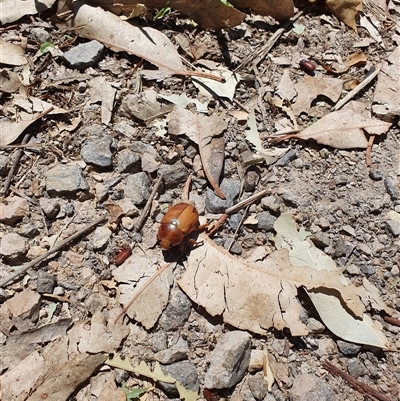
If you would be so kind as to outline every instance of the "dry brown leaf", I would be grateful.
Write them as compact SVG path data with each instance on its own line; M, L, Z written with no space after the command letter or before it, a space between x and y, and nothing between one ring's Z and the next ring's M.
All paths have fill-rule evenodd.
M308 333L307 327L300 320L301 307L296 297L298 287L303 286L308 289L330 288L357 317L363 314L364 306L357 296L352 285L343 285L337 272L315 271L308 267L295 267L289 261L288 250L282 250L274 252L265 260L256 264L250 264L231 255L224 249L215 245L208 237L202 235L203 245L193 249L187 261L186 271L178 283L183 290L193 301L202 306L213 316L219 315L223 317L224 321L240 329L246 330L265 335L270 328L281 330L288 327L293 335L304 335Z
M326 0L326 5L332 12L336 17L342 21L356 32L357 32L357 28L356 19L360 11L362 11L362 0Z
M4 69L0 71L0 91L2 91L8 93L14 93L18 91L23 85L18 75L12 71L9 71L5 69Z
M233 0L229 2L239 9L245 10L246 9L251 9L255 14L266 15L273 17L276 20L280 22L288 19L294 16L294 5L293 0L280 0L279 2L275 0Z
M110 213L110 223L118 224L120 220L125 214L125 213L120 206L120 205L113 203L108 203L103 206L107 209L106 210Z
M0 64L5 64L14 66L18 66L26 64L28 62L24 54L25 50L21 45L17 45L0 39ZM1 15L3 12L3 4L1 10Z
M75 15L73 23L77 35L91 39L95 39L102 43L114 51L124 51L142 58L159 67L171 72L184 71L185 69L183 65L179 54L169 39L161 32L149 27L136 27L121 19L113 14L103 10L99 7L92 7L76 0L73 4Z
M317 78L306 75L295 85L295 89L298 95L296 101L293 106L293 111L296 116L300 115L303 112L308 112L312 101L316 99L320 94L330 99L335 103L339 98L342 92L343 80L336 78Z
M345 63L347 67L355 66L360 67L358 66L363 66L366 64L367 60L367 56L362 52L357 52L349 55L346 60Z
M285 136L285 139L290 138L305 140L313 139L318 143L340 149L352 149L357 148L366 149L368 146L368 140L363 131L365 131L370 135L380 135L387 132L391 124L377 119L369 118L356 114L351 110L346 109L333 112L323 117L315 123L301 132L296 134Z
M216 194L223 199L226 198L219 185L220 179L224 164L224 150L225 144L223 135L223 131L227 129L227 124L224 118L218 115L207 116L196 114L188 110L182 108L174 107L169 117L169 122L168 129L170 134L175 135L186 135L199 146L200 154L204 171L208 179Z

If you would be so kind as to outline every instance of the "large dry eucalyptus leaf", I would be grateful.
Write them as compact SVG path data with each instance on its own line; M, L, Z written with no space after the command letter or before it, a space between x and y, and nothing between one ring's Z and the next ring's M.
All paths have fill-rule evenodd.
M41 13L52 7L56 0L43 0L39 1L33 0L1 0L0 10L0 24L7 24L18 20L26 15L34 15L38 13Z
M293 335L304 335L308 333L306 326L300 320L301 307L297 299L297 288L302 286L309 290L317 289L322 287L330 290L337 295L346 306L350 310L356 315L361 315L364 311L364 306L357 296L352 285L343 285L337 272L315 271L309 267L297 267L292 265L289 260L288 251L284 249L273 253L265 260L256 264L251 264L233 256L224 249L215 245L207 236L200 236L205 241L203 245L193 249L187 261L186 271L178 283L185 293L195 302L202 306L213 316L221 315L225 322L241 329L261 334L266 334L268 329L273 328L280 330L288 327Z
M356 19L359 12L362 11L362 0L326 0L327 7L331 10L333 14L351 28L357 33L357 26Z
M160 9L167 6L172 8L189 17L206 29L221 29L235 26L241 23L245 16L245 14L233 7L225 5L219 0L198 1L188 0L136 0L123 0L117 2L113 0L87 0L85 3L100 6L114 13L119 14L130 15L132 10L136 4L141 3L150 8Z
M223 133L227 128L227 123L221 115L206 116L197 114L185 109L174 107L169 117L169 121L168 130L171 135L186 135L193 141L198 144L203 168L208 179L216 194L224 200L225 196L219 185L220 179L223 170L225 151L224 153L225 143Z
M5 64L14 66L18 66L26 64L28 62L24 54L26 52L22 46L5 41L0 38L0 64ZM0 9L1 10L0 15L4 12L2 6Z
M294 5L293 0L282 0L278 1L274 0L231 0L230 3L239 9L251 9L253 13L263 15L267 15L272 17L278 21L283 21L293 17L294 13Z
M333 112L323 117L311 126L296 134L286 136L285 138L294 138L304 140L314 139L317 143L340 149L353 149L358 148L365 149L368 145L368 141L363 131L371 135L380 135L387 132L391 124L374 118L367 118L346 109Z
M304 112L308 112L312 102L314 100L319 96L322 95L328 98L333 102L337 102L341 94L343 85L343 81L338 78L324 78L326 77L317 78L306 75L294 86L297 93L297 97L296 101L292 107L295 115L297 116Z
M97 40L105 45L114 51L123 51L137 56L146 60L162 69L168 70L172 73L185 70L179 54L168 38L161 32L149 27L140 28L132 25L128 22L122 20L115 15L104 10L99 7L92 7L76 0L73 4L75 15L73 20L74 32L81 37Z

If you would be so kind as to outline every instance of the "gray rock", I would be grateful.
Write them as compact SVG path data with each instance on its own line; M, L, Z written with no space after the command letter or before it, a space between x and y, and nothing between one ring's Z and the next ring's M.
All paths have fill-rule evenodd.
M56 283L55 276L52 274L46 272L40 271L39 271L38 275L37 288L36 288L38 293L43 294L45 293L50 294L52 293Z
M170 348L157 352L153 357L162 364L169 364L187 359L187 354L189 349L186 341L181 338L179 338L178 342Z
M375 166L371 166L370 170L369 171L369 175L371 179L375 181L379 181L383 179L383 174L382 170L379 169Z
M104 307L106 307L108 303L108 301L107 297L99 293L92 293L85 302L85 306L86 310L90 312L91 315L93 315L98 311L102 311Z
M112 166L112 155L111 146L114 140L109 136L104 136L100 138L92 138L87 141L81 150L81 155L85 162L100 168L106 168Z
M182 384L186 389L194 391L199 391L199 387L198 376L197 371L195 366L192 362L188 361L181 361L166 366L162 366L162 369L165 374L169 374ZM159 382L160 388L169 393L174 394L178 394L178 393L174 384Z
M336 355L337 353L337 347L333 339L329 338L320 338L316 340L318 349L314 352L320 357L332 355Z
M105 46L98 42L94 40L86 43L80 44L66 52L65 52L63 56L65 60L71 67L79 70L83 70L98 63L102 58L105 50Z
M60 206L59 201L58 199L39 198L39 204L44 213L47 217L52 219L56 217L60 210Z
M321 249L323 249L329 246L330 244L330 239L328 234L321 231L314 234L310 237L310 239L315 245L317 247Z
M271 214L267 211L257 213L257 217L258 223L257 225L258 229L270 232L271 230L272 232L273 228L274 224L277 219L276 217Z
M388 230L394 237L396 237L400 235L400 222L398 221L392 220L388 220L385 222Z
M334 178L335 185L337 186L346 185L348 182L348 177L343 175L339 175Z
M28 201L22 198L14 196L4 198L0 205L0 222L8 225L12 225L22 220L25 216L29 216L29 205Z
M261 203L262 208L271 212L276 215L279 214L281 206L279 200L274 196L269 196L262 198Z
M14 265L21 263L25 261L25 256L28 249L28 244L26 238L14 232L6 233L2 236L0 244L0 255L4 257L7 262Z
M352 375L353 377L357 378L368 374L368 370L361 361L357 358L352 358L348 360L347 367L348 373Z
M4 176L7 174L9 158L5 155L0 155L0 176Z
M152 349L152 351L156 353L163 350L167 349L168 335L164 330L160 330L156 332L151 336L150 342Z
M290 207L296 208L300 206L301 204L302 199L297 195L295 193L287 192L283 194L282 195L282 199L285 204Z
M263 400L266 396L268 393L268 385L266 381L262 372L257 372L254 376L250 376L248 379L248 383L250 390L252 394L256 400Z
M37 226L34 223L30 222L26 223L28 224L23 224L20 229L19 234L20 234L25 237L29 238L33 238L39 234L39 230Z
M139 155L138 154L133 152L128 149L125 149L118 153L118 162L117 169L119 173L125 173L127 172L136 173L140 171L141 160Z
M348 225L346 225L341 228L342 233L343 231L344 233L354 237L356 236L356 233L354 228Z
M108 227L104 226L101 226L96 228L91 238L92 245L94 250L98 250L103 248L108 242L110 238L112 232L111 231Z
M230 247L231 241L231 239L229 239L225 242L224 247L227 250L230 245L229 252L236 255L241 255L243 251L242 247L238 241L233 241L232 245Z
M65 291L63 287L57 286L53 289L53 294L57 296L61 296L65 295Z
M352 264L348 266L346 270L349 274L353 275L357 275L360 274L360 270L359 267L353 264Z
M337 345L340 351L343 355L349 356L358 354L358 353L361 349L362 348L361 345L356 344L347 342L342 340L337 340Z
M396 188L396 186L391 178L387 177L388 178L385 178L384 182L386 190L390 197L393 201L399 199L399 192Z
M365 274L366 275L371 275L375 273L376 271L375 267L371 264L362 264L360 268L361 273Z
M164 330L169 331L177 329L182 326L189 317L192 305L188 297L181 291L179 287L175 286L172 290L170 299L168 304L166 308L160 317L159 324Z
M249 333L240 331L233 331L225 334L218 342L210 357L210 366L205 376L204 384L206 388L217 389L230 388L239 382L244 376L248 368L250 360L250 350L251 336Z
M126 198L127 197L130 198L135 205L141 205L145 204L150 195L150 181L146 173L140 172L135 174L129 175L126 180L125 190L124 188Z
M325 327L321 322L314 318L310 317L308 320L307 325L307 327L310 333L318 334L319 333L323 333L325 329Z
M289 391L289 397L291 401L334 401L336 400L334 391L327 384L323 382L320 378L310 374L300 374L294 378L293 386Z
M51 40L51 36L50 33L45 30L45 29L37 27L35 27L31 29L31 38L38 43L42 44Z
M185 166L180 162L173 165L162 165L158 170L158 176L163 175L164 183L167 188L177 188L178 184L186 180L189 173Z
M378 370L377 368L377 364L375 363L374 363L368 359L367 358L364 362L365 366L369 372L370 376L374 379L376 379L380 377L381 375Z
M224 200L220 198L209 188L207 189L205 206L208 212L213 213L224 213L226 209L234 205L239 195L241 185L239 181L231 179L224 179L221 183L220 187L226 197Z
M275 164L275 166L282 167L283 167L289 164L292 160L296 159L297 155L297 152L293 149L291 149L280 158Z
M228 221L229 226L232 230L236 230L238 228L243 216L239 214L233 214L229 216Z
M77 164L67 165L59 164L48 170L46 174L46 189L50 196L74 196L81 191L87 191L89 187L83 175L82 169Z
M254 170L248 170L246 174L244 180L244 191L248 192L252 192L254 190L258 183L260 178L259 174Z

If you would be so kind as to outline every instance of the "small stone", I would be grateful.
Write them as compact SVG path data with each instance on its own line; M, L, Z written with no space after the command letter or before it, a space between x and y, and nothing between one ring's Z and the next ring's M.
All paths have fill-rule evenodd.
M199 386L197 370L195 366L192 362L188 361L182 361L161 367L164 373L171 375L175 379L182 384L184 388L197 392L199 391ZM159 382L160 387L165 391L169 393L178 394L178 393L174 384Z
M179 338L178 342L173 346L171 348L160 351L155 354L154 357L156 360L163 364L169 364L187 359L187 354L189 350L187 342L181 338Z
M398 237L400 234L400 221L392 220L388 220L385 222L389 232L395 237Z
M344 232L344 233L354 237L356 236L356 233L354 228L348 225L346 225L342 227L341 231Z
M248 379L248 383L250 390L252 394L256 400L263 400L266 396L268 393L268 385L266 381L262 372L257 372L254 376L250 376Z
M258 229L265 231L270 232L273 230L274 224L276 221L278 219L267 211L264 212L261 212L257 214L257 218L258 222L257 225Z
M289 392L289 397L291 401L330 401L335 400L335 393L328 384L324 383L320 378L310 374L298 374L294 379L293 385Z
M29 205L28 201L22 198L14 196L6 198L0 204L0 222L9 225L13 225L21 220L26 216L29 216Z
M114 140L109 136L104 136L100 138L92 138L87 141L81 150L81 155L85 162L100 168L106 168L112 166L112 156L111 146Z
M242 247L238 241L233 241L232 245L230 245L231 243L231 239L229 239L225 242L224 246L227 250L229 246L229 252L235 255L241 255L243 251Z
M97 227L92 236L91 240L93 245L93 249L96 250L102 249L108 242L110 238L112 232L109 228L105 226L100 226L102 227Z
M366 375L369 373L367 369L361 361L357 358L352 358L348 361L347 365L347 369L349 374L356 378Z
M255 191L254 190L258 183L260 178L259 174L254 170L248 170L246 174L244 180L244 191L249 192Z
M40 256L44 255L47 251L48 250L40 246L31 246L28 251L26 255L27 259L29 260L33 260Z
M282 199L285 204L290 207L295 208L299 207L301 204L302 199L298 196L296 194L289 192L287 192L282 195Z
M157 159L154 155L146 152L142 154L141 161L141 167L144 172L152 173L158 170L159 167L161 163Z
M287 165L297 157L297 153L296 150L292 149L291 149L283 155L275 164L275 166L282 167L286 166Z
M321 339L317 339L317 344L318 348L315 353L320 357L333 355L337 354L337 347L333 339L329 338L319 338Z
M335 176L334 181L336 186L340 186L345 185L348 183L348 179L347 176L341 175L340 175L336 177Z
M280 203L278 199L274 196L268 196L261 199L261 206L262 208L271 212L276 215L279 214L280 210Z
M1 239L0 246L0 254L8 263L13 265L23 263L25 260L25 255L28 249L28 244L26 238L16 233L12 232L4 234Z
M355 355L359 353L362 347L362 346L357 344L351 343L341 340L337 340L337 345L340 351L343 355L350 356Z
M0 176L4 176L7 174L9 158L5 155L0 154Z
M37 288L36 288L38 293L42 294L47 293L45 294L50 294L52 293L56 283L54 275L46 272L40 271L39 271L38 275Z
M53 291L53 294L57 296L61 296L65 295L65 291L63 287L57 286L56 286Z
M128 198L124 198L124 199L119 200L117 204L122 210L125 216L134 217L138 216L139 214L139 210L132 201L132 200Z
M39 204L43 211L47 217L52 219L52 218L56 217L60 210L60 205L58 199L53 199L43 198L43 197L39 199Z
M314 318L310 317L308 320L307 325L307 327L310 333L315 333L315 334L319 333L323 333L325 329L325 327L321 322Z
M353 275L357 275L360 274L360 270L359 267L353 264L352 264L348 266L346 270L349 274Z
M205 205L206 208L209 213L223 213L228 208L232 206L236 202L240 192L241 185L239 181L231 179L224 179L221 183L220 187L227 199L222 199L217 196L210 188L207 189Z
M32 40L36 41L37 43L42 44L51 40L51 36L50 33L45 30L45 29L37 27L35 27L30 30Z
M189 174L189 173L185 166L180 162L173 165L162 165L158 170L158 176L163 175L164 185L165 183L166 188L176 188L181 182L185 181Z
M370 248L366 243L360 242L357 245L357 250L364 254L368 256L371 256L372 254L372 252Z
M367 264L369 265L361 265L360 270L364 275L370 275L375 274L376 270L374 266L371 264Z
M330 227L330 223L328 219L324 217L321 217L319 220L319 222L317 224L321 229L325 231L329 229Z
M315 245L317 247L321 249L323 249L329 246L330 246L330 239L328 234L321 231L314 234L310 237L310 239Z
M102 311L104 307L106 307L108 303L108 301L107 297L100 293L93 293L86 299L85 303L85 307L88 312L92 315L99 311Z
M135 228L135 224L133 219L129 217L124 216L123 218L122 216L121 223L122 227L123 227L129 231L131 231Z
M382 170L381 170L376 166L371 166L370 170L369 171L369 175L371 179L375 181L379 181L383 179L383 174Z
M87 191L89 188L87 183L83 175L82 169L76 164L68 165L59 164L48 170L46 174L46 189L50 196L74 196L81 191Z
M96 198L99 203L103 202L107 197L108 195L108 187L106 186L102 183L97 183L95 187L95 194Z
M140 171L141 161L140 156L136 153L133 152L128 149L125 149L118 153L118 158L117 171L120 173L125 173L129 172L132 173L136 173Z
M384 181L385 186L386 190L390 197L393 201L399 199L399 192L396 188L396 187L391 178L387 177Z
M170 299L168 304L166 308L160 317L159 324L164 330L169 331L177 329L183 326L184 323L188 318L190 314L192 306L190 300L177 286L172 289Z
M150 195L150 180L145 172L140 172L135 174L129 175L126 180L125 190L124 188L126 198L127 197L130 198L135 205L144 205L148 199Z
M263 369L264 363L264 356L265 354L263 350L259 350L253 349L250 356L249 369L248 367L249 372L259 371Z
M86 43L80 44L65 52L63 56L65 60L71 67L79 70L83 70L89 67L93 66L101 60L105 51L105 46L98 42L94 40Z
M150 340L151 348L152 346L152 351L156 353L163 350L167 349L168 335L164 330L159 330L153 334Z
M248 368L250 360L250 348L251 336L249 333L240 331L233 331L225 334L218 342L210 357L210 366L206 374L204 383L206 388L217 389L230 388L239 382L243 377Z

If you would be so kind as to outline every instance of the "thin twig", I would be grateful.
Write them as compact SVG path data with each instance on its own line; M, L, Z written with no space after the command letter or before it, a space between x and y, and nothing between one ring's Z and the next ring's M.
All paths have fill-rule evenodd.
M29 269L47 258L62 249L64 246L78 238L89 231L94 227L99 224L104 222L107 220L107 216L104 215L90 224L69 237L64 240L57 245L56 245L45 254L40 256L37 258L26 264L21 266L14 272L0 281L0 288L4 286L8 283Z
M379 73L381 69L382 65L381 64L377 66L375 71L365 79L355 88L345 96L342 100L337 103L333 110L336 111L340 109L357 94L373 80Z
M251 205L248 205L237 227L229 245L227 249L229 252L231 248L239 231L239 230L243 224L244 221L247 216L248 210L250 206Z
M114 320L114 324L127 312L130 307L149 285L163 272L170 266L170 262L156 271L144 284L136 293Z
M189 175L185 183L184 189L183 190L183 194L182 198L184 202L189 202L189 194L190 186L192 179L191 175Z
M385 321L390 324L395 325L400 327L400 320L393 317L387 316L385 316L383 317L384 321Z
M370 135L367 148L366 151L366 165L368 168L371 164L371 156L372 148L375 137L375 135Z
M149 198L144 207L141 214L135 230L138 232L141 230L148 213L149 213L153 200L160 187L162 183L163 176L161 175L156 181L152 191Z
M327 360L322 360L322 366L331 373L339 376L345 380L350 384L358 391L362 394L370 397L374 397L380 401L390 401L390 399L383 394L374 389L370 386L354 378L354 377L338 368Z
M295 15L273 34L266 44L259 50L256 49L248 55L238 67L233 72L237 72L249 65L252 64L258 65L266 56L282 34L303 14L303 11L300 11Z

